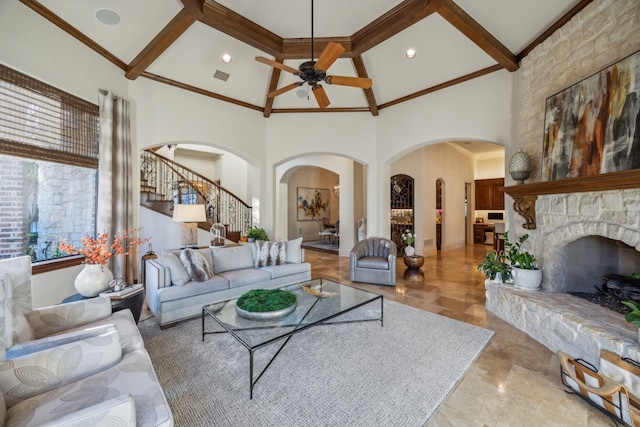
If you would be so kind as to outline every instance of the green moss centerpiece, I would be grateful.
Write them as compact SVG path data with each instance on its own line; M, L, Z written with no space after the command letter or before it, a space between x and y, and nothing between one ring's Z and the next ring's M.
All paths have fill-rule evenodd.
M244 318L252 320L276 320L286 316L294 311L297 306L297 296L291 292L278 289L255 289L245 293L236 301L236 311L238 315Z

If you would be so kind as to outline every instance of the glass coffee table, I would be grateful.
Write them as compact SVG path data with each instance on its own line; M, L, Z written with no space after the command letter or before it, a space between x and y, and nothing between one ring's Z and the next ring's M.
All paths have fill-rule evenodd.
M254 386L288 342L294 335L317 325L326 324L374 321L379 321L383 327L383 296L323 278L319 278L280 288L294 293L297 297L297 307L293 312L280 319L270 320L252 320L239 316L236 311L236 299L204 306L202 310L202 341L207 334L229 333L249 351L250 363L250 399L252 399ZM254 379L254 354L257 350L281 340L285 340L260 373ZM205 322L206 318L212 318L224 330L205 331ZM330 297L315 296L302 288L307 287L319 292L336 294ZM379 309L370 310L368 306L360 311L356 309L378 301L380 305ZM336 317L352 311L349 316L341 319Z

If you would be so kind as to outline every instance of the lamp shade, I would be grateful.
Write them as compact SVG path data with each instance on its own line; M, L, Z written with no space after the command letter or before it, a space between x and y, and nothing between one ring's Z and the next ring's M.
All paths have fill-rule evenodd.
M204 204L175 204L173 212L173 220L177 222L186 222L188 223L205 222L207 221L206 217L205 206Z

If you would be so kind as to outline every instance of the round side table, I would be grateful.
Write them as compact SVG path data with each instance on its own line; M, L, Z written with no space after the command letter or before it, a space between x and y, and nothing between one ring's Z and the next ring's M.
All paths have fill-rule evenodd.
M404 279L414 281L423 281L425 276L423 271L421 269L424 263L424 256L414 255L412 256L404 256L403 258L404 262L407 267L404 272Z

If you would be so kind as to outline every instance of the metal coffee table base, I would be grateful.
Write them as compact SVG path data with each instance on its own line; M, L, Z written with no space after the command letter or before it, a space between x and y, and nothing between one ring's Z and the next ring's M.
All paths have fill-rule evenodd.
M312 306L308 308L305 314L292 331L283 336L272 339L255 346L246 345L243 340L239 338L233 330L229 328L205 308L209 306L202 307L202 342L207 334L229 333L249 351L250 359L249 385L250 391L250 399L253 399L253 389L259 380L289 341L294 335L307 329L313 326L324 325L375 321L379 321L383 327L383 296L379 295L376 299L360 304L326 318L317 323L302 324L315 305L322 299L317 299ZM380 303L380 317L378 318L357 320L339 321L328 323L326 322L340 315L372 302L379 299ZM282 339L284 339L283 343L259 374L254 380L254 353L259 349ZM219 325L223 327L224 331L205 331L205 319L208 313ZM264 327L257 326L254 328L248 328L240 329L243 331L265 329ZM277 326L272 327L277 329Z

